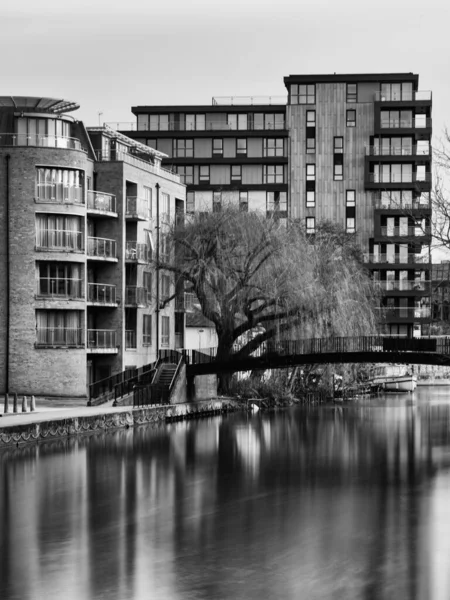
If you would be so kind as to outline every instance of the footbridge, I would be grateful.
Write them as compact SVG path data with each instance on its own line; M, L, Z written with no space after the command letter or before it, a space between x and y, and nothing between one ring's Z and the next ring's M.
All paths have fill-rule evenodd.
M216 348L201 350L185 350L186 376L190 378L199 375L254 370L263 370L311 364L330 363L382 363L421 364L450 366L450 337L411 338L376 336L364 336L360 337L337 337L276 341L266 342L250 356L243 356L237 351L226 360L219 360Z

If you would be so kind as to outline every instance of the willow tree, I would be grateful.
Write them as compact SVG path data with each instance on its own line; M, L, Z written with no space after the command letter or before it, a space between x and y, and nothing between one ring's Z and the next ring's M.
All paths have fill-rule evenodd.
M288 227L257 212L241 212L232 208L226 208L219 212L205 213L187 217L185 222L174 226L170 236L174 249L171 262L160 263L160 267L174 272L176 277L186 282L199 301L203 314L214 324L218 339L217 357L221 359L247 357L266 341L279 338L342 335L360 335L373 333L376 327L374 289L368 274L359 260L358 252L353 242L334 226L325 225L313 236L308 236L300 225L294 223Z

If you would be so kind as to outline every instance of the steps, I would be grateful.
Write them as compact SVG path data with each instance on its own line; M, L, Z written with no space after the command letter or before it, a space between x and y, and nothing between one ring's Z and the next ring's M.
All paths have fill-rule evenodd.
M163 363L158 370L154 383L161 386L161 387L165 387L169 388L178 365L171 363Z

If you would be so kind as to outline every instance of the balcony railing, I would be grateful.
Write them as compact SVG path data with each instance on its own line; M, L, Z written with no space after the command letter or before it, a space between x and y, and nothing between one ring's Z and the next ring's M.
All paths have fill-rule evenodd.
M406 146L400 147L391 145L387 147L385 146L375 146L365 146L366 155L371 156L429 156L431 153L431 149L429 145L423 147L419 146Z
M130 286L125 287L125 305L132 306L149 306L149 293L147 289L142 287Z
M88 237L88 256L103 259L116 259L116 241L111 239L92 237Z
M134 349L137 347L136 336L136 331L134 330L126 330L125 333L125 343L126 349Z
M269 105L276 104L274 105L287 104L287 96L227 96L223 97L212 97L212 105L234 105L238 106L247 105Z
M374 100L378 102L391 101L397 101L401 102L412 101L431 101L432 97L432 91L404 91L399 93L395 92L388 93L376 92L374 96Z
M398 281L378 281L376 282L380 289L384 291L411 291L430 292L431 287L430 282L426 282L406 281L396 280Z
M432 120L429 118L420 119L418 118L413 119L380 119L380 128L394 129L401 128L408 129L412 129L431 128L432 124Z
M83 149L79 140L75 138L58 136L33 134L35 135L13 133L4 133L0 135L0 146L20 146L39 147L52 148L83 150Z
M64 230L46 229L37 231L36 247L40 250L50 250L73 251L84 251L84 237L82 232L78 231Z
M73 203L84 204L83 189L81 186L74 186L65 185L62 183L38 183L36 186L36 201L41 202L68 203Z
M154 164L147 159L127 152L123 152L115 151L113 154L110 150L104 152L99 150L95 152L97 161L103 162L118 161L122 161L133 166L139 167L149 172L169 180L175 183L180 183L180 177L175 173L158 165Z
M40 297L61 298L76 299L83 299L82 290L82 280L77 278L54 278L50 277L46 278L40 277L38 281L38 286L37 295Z
M148 201L144 198L135 197L131 196L127 196L126 201L126 218L136 218L145 220L149 218L149 206Z
M380 209L399 210L406 211L410 210L425 209L429 209L431 205L429 198L425 201L421 200L409 202L405 201L388 200L377 198L374 202L374 208Z
M149 262L150 258L150 254L148 246L146 244L138 243L134 241L127 241L126 244L125 256L126 260L139 262L140 261L145 262Z
M105 305L106 304L116 304L116 286L109 284L88 283L88 302L93 303Z
M140 126L139 131L155 131L159 132L164 131L183 131L187 132L200 131L248 131L271 130L286 130L286 125L284 120L266 120L262 123L253 121L249 118L245 126L243 124L231 123L224 120L208 121L201 125L195 123L189 124L181 123L177 121L165 123L164 126L160 126L156 128L152 127L151 128Z
M116 198L114 195L98 191L88 190L87 195L87 206L88 210L93 210L101 212L109 212L116 213Z
M53 347L57 346L62 347L70 346L75 347L83 346L83 333L82 329L76 328L49 328L37 327L37 339L36 344L40 346L49 346Z
M88 329L87 334L88 348L97 349L112 349L116 348L116 330L106 330Z
M380 309L384 317L391 318L431 318L431 307L423 307L419 308L409 307L398 307L388 308L384 307Z
M432 175L429 171L423 174L419 173L397 174L392 173L386 174L369 173L368 178L369 182L374 183L407 183L426 182L430 182Z
M410 237L419 237L424 236L431 235L431 228L427 227L423 228L419 226L415 227L414 226L402 227L392 227L384 226L380 228L381 230L381 236L388 237L401 237L405 236Z
M383 254L368 254L364 256L364 263L377 263L400 264L430 264L430 257L420 255L410 254L406 257L401 256L397 254L393 255Z

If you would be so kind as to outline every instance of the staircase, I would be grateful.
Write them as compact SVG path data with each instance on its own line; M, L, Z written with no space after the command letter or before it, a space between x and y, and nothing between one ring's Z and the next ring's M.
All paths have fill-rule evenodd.
M153 383L159 386L168 390L172 381L172 380L177 368L177 365L172 363L162 363L159 368Z

